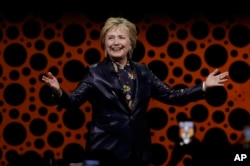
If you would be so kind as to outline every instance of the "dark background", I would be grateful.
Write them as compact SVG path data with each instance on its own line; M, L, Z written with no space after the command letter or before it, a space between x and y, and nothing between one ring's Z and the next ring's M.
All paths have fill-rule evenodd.
M39 0L35 1L17 0L10 0L6 1L0 1L0 10L4 11L13 12L26 12L31 11L42 12L46 11L63 12L88 12L101 14L102 12L109 13L124 13L137 14L142 12L145 13L152 13L177 14L188 15L192 14L217 15L249 15L250 12L249 9L248 1L219 1L221 0L213 1L206 0L204 1L199 1L177 0L143 0L139 1L135 0L134 1L130 0L117 1L111 0L72 0L54 1L44 0L46 1Z

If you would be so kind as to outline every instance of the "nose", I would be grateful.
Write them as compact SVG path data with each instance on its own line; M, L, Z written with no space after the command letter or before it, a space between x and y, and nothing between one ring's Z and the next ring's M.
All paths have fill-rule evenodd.
M113 42L114 44L118 44L119 43L119 39L118 38L114 38Z

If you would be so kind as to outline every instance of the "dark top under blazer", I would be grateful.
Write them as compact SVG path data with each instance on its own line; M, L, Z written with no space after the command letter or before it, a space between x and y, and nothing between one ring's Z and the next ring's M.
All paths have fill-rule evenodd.
M196 85L192 87L178 90L172 89L156 77L146 65L131 61L131 64L136 73L135 94L134 106L133 110L130 110L123 95L122 88L118 80L111 61L106 58L103 61L86 68L85 76L74 91L68 94L64 91L60 98L55 97L55 101L62 106L68 109L81 106L87 99L92 105L92 121L89 128L89 140L87 143L91 150L108 150L112 152L120 159L126 159L130 156L132 146L133 146L139 158L146 161L150 159L151 153L150 149L151 145L150 129L148 127L146 114L148 105L151 97L167 104L177 104L183 101L192 101L204 98L204 93L202 90L202 84Z

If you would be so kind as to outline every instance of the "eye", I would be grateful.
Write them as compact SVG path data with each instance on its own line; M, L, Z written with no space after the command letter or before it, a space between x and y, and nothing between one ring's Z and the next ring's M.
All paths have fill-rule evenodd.
M107 38L108 40L113 39L114 39L114 36L108 36Z
M125 39L127 37L123 36L118 37L121 39Z

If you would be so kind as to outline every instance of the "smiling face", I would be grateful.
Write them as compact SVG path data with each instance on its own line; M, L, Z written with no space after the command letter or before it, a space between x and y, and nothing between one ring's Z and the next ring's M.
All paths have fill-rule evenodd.
M106 35L105 40L105 50L109 57L113 60L123 65L125 65L127 61L127 59L128 53L131 48L131 42L129 36L129 32L127 28L120 26L115 26L109 30Z

